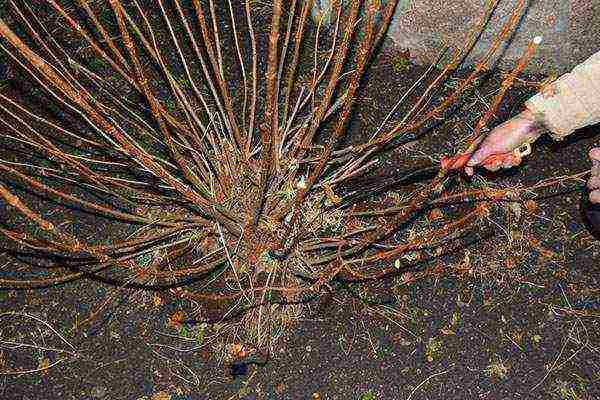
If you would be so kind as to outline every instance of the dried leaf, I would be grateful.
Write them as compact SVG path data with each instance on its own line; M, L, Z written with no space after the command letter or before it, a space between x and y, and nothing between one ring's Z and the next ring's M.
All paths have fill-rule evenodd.
M157 307L161 305L162 304L162 300L159 295L155 294L154 294L152 298L152 302L155 307Z
M237 359L246 357L247 353L242 344L238 343L231 344L230 351L230 352L233 357L233 358Z
M451 325L456 326L460 320L460 317L458 313L456 312L455 311L452 315L452 318Z
M439 209L435 208L436 209L433 209L429 212L427 218L428 216L429 221L433 221L439 219L443 217L443 213Z
M449 328L441 328L441 333L447 336L456 335L456 333L452 330Z
M338 205L341 201L341 199L333 190L329 185L324 185L323 187L325 191L325 193L329 202L334 205Z
M516 202L511 202L510 204L509 202L509 207L511 210L515 215L517 219L520 219L521 217L521 207L520 203Z
M517 344L522 345L525 333L526 332L520 331L516 331L511 334L511 337Z
M38 369L42 369L41 374L45 375L46 373L47 375L47 370L49 366L49 361L46 357L40 359L38 365Z
M420 253L417 251L412 251L402 255L402 258L406 259L411 262L416 261L418 261L420 258Z
M413 279L413 273L409 271L402 273L401 278L402 282L406 284L410 283Z
M171 399L171 395L165 392L161 391L154 394L153 393L152 400L169 400Z
M538 208L538 207L537 203L533 200L532 201L531 199L524 202L524 206L527 211L531 213L537 210Z
M167 318L167 324L168 326L176 329L180 329L182 326L185 319L185 314L180 310L172 314Z

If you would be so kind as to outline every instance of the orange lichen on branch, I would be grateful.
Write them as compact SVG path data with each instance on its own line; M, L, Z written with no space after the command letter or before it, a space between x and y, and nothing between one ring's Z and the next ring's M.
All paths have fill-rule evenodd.
M40 215L33 211L24 204L22 202L17 196L13 194L4 186L0 183L0 195L4 198L7 203L14 207L25 216L30 219L34 222L42 229L46 231L54 230L54 225L50 222L43 219Z
M465 228L466 225L475 221L475 219L481 215L483 211L481 207L476 207L462 217L446 223L440 227L411 240L410 243L406 243L395 247L389 250L382 251L367 257L353 261L352 263L363 266L392 259L410 251L417 249L427 244L431 244L438 240L442 239L451 233L455 233ZM396 270L396 266L391 266L376 271L372 273L363 274L363 279L374 279L383 276Z

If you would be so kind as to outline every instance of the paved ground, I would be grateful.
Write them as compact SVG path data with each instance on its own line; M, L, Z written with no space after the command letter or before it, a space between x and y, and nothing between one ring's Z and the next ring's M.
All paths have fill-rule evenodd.
M499 67L511 67L523 52L530 40L537 35L543 36L544 40L528 70L535 72L560 73L567 71L593 53L600 49L600 2L593 0L526 0L526 11L511 41L492 61L498 61ZM428 65L433 61L444 44L460 47L469 28L484 14L486 0L399 0L398 8L388 35L387 48L409 48L416 62L422 65ZM510 14L518 0L501 0L480 41L466 61L467 66L481 58L503 23ZM320 0L321 7L326 10L330 0Z
M115 289L106 283L82 279L54 289L0 292L0 310L21 313L0 318L0 367L34 371L17 375L0 375L0 399L31 400L61 399L94 400L315 399L373 400L510 399L594 400L600 398L600 268L600 244L587 233L578 212L581 182L571 182L546 193L533 204L516 202L497 205L484 225L478 243L465 242L465 249L425 268L415 264L409 283L401 276L374 283L365 296L357 286L340 287L335 294L316 303L279 343L275 355L264 367L250 366L247 375L234 380L215 358L215 348L200 338L171 325L168 318L177 310L192 310L198 305L185 303L164 292L121 291L99 323L91 328L76 330L69 329ZM483 176L489 185L532 185L542 179L581 172L590 167L585 152L599 141L599 127L592 127L557 145L543 138L536 145L534 153L521 168ZM410 143L398 150L385 166L385 174L396 174L425 155L449 154L490 103L502 78L497 72L464 99L463 106L431 132L431 140L417 146ZM422 67L410 66L407 71L393 68L393 49L376 60L358 102L356 120L353 133L369 132L386 114L398 97L424 72ZM511 90L497 116L500 121L516 113L533 89L521 84ZM85 236L102 229L117 238L124 234L103 221L87 214L76 217L76 227ZM0 272L9 274L7 255L2 252L8 245L0 241ZM372 305L377 300L394 300L393 308ZM16 347L6 342L10 339L31 345ZM219 328L211 327L205 334L208 338ZM29 205L40 199L26 196ZM8 219L0 208L0 222ZM532 80L543 78L538 75L523 77ZM50 323L55 333L39 320Z
M543 197L527 209L521 203L497 206L481 234L482 240L453 256L442 258L437 268L415 266L412 284L398 277L373 284L365 298L358 287L349 286L311 306L311 311L278 343L276 354L264 367L250 366L248 375L233 380L215 358L214 347L169 325L167 318L177 310L195 309L195 305L182 303L167 292L145 293L136 290L122 291L98 326L76 331L68 329L114 288L100 282L83 279L56 289L2 293L3 310L32 315L51 324L69 342L73 349L38 321L20 316L2 317L3 336L52 350L4 347L0 352L0 363L23 370L52 366L47 370L15 376L0 376L0 398L20 400L30 399L123 400L285 399L404 400L488 399L592 400L600 397L600 306L598 302L600 245L584 229L578 210L580 184L574 183L558 189L565 195ZM485 176L491 185L532 184L544 178L575 173L589 168L585 153L598 139L598 129L591 128L559 145L543 139L532 157L518 170ZM380 59L373 69L362 97L358 120L379 119L393 103L394 95L423 72L417 67L403 75L394 72L387 59ZM439 127L430 143L419 149L429 153L429 145L444 153L485 110L485 102L492 98L501 76L495 75L466 99L464 108ZM520 86L514 89L500 111L501 119L516 111L531 89ZM403 170L408 157L420 154L408 147L389 160L385 173ZM83 214L79 220L83 229L111 229L103 223ZM389 307L369 305L369 301L395 300Z

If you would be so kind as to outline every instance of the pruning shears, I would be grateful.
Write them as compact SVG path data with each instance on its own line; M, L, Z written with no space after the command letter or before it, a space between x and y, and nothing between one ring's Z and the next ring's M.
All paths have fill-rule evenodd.
M442 169L449 170L458 170L468 168L466 164L471 156L469 152L457 154L455 157L441 157L439 165L431 165L420 167L407 171L400 176L396 176L385 181L373 188L359 193L351 193L341 200L342 205L349 200L356 201L361 200L367 197L376 195L399 185L407 185L426 181L434 178ZM519 164L521 159L531 153L531 147L530 143L526 142L511 152L491 155L486 158L480 165L492 170L496 170L505 165L514 165Z
M480 165L494 171L505 165L518 165L523 157L528 156L532 151L531 145L529 142L525 142L511 152L497 154L493 154L487 157ZM468 152L464 153L461 153L453 157L442 157L440 160L440 168L448 170L453 170L466 168L470 168L466 165L472 154L473 153Z

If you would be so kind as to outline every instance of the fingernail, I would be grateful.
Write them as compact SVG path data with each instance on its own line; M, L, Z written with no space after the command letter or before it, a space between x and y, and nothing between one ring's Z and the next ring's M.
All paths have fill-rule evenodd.
M520 161L516 161L516 162L513 160L507 160L503 162L502 167L505 169L509 169L513 167L514 166L518 165Z

